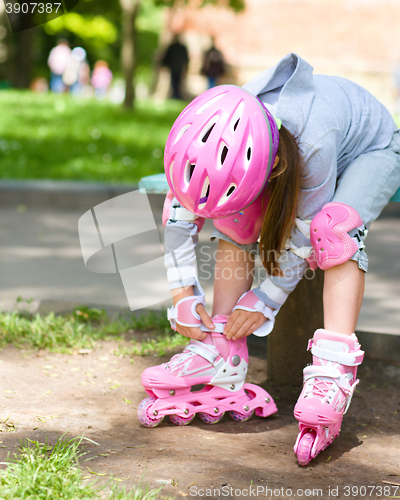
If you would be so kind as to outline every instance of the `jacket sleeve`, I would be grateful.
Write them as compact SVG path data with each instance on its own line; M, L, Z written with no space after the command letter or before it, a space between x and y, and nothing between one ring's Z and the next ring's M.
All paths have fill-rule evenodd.
M164 261L167 272L167 277L170 289L190 286L194 286L195 295L203 294L198 278L198 273L195 249L198 242L199 225L203 225L184 220L177 220L169 218L166 223L164 237ZM174 198L174 203L175 207L179 206L178 202Z
M321 211L324 205L331 201L335 191L337 172L337 150L335 128L327 132L312 146L300 145L305 164L303 171L295 224L278 260L283 276L268 276L258 287L253 290L257 297L274 310L279 310L288 296L295 288L309 266L305 259L310 256L312 249L309 237L309 227L314 216Z

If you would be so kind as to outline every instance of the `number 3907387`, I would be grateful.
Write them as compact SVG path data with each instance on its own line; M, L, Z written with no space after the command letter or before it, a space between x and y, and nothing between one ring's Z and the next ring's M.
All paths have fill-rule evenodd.
M37 12L42 14L43 13L58 13L59 8L61 7L61 3L31 3L33 2L25 3L20 3L17 2L13 3L6 3L6 11L8 14L15 13L24 13L24 14Z

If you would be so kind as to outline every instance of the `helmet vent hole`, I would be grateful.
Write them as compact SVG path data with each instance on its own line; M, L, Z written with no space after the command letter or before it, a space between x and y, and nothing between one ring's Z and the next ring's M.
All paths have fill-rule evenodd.
M247 160L250 161L252 152L252 151L250 146L247 150Z
M189 181L190 181L193 175L194 171L196 165L194 164L189 164Z
M235 186L237 185L232 183L228 188L226 192L219 200L217 206L219 207L225 204L230 198L234 192L237 186Z
M199 203L199 207L200 207L206 203L209 197L210 191L210 185L209 178L206 178L205 182L204 182L200 196Z
M203 143L207 143L206 142L210 135L215 125L215 122L208 130L203 137L202 140Z
M189 161L187 161L184 173L184 181L188 186L194 173L195 168L196 166L195 164L191 164Z
M234 129L233 129L235 132L239 124L240 120L239 118L234 125Z
M186 124L180 129L174 141L174 144L176 144L182 137L185 133L191 126L191 124Z
M221 164L222 166L226 158L228 151L228 150L227 146L224 146L221 153Z

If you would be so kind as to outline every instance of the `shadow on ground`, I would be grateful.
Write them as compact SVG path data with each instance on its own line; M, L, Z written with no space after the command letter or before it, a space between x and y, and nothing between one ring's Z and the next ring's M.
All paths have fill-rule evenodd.
M350 498L366 498L361 487L381 487L390 488L390 495L376 494L376 498L400 495L400 457L400 367L367 360L358 371L361 381L343 425L340 437L305 468L299 467L292 452L297 433L297 423L293 417L293 408L300 388L273 386L265 382L266 376L265 360L252 357L247 381L262 385L275 399L279 412L265 419L255 417L244 423L233 422L228 415L217 425L206 425L197 418L188 427L176 427L167 419L157 428L149 429L141 426L136 416L136 407L146 395L139 382L142 369L168 359L119 357L114 354L118 346L115 342L104 342L87 354L63 355L45 352L26 352L9 346L0 353L0 421L13 426L0 424L0 461L4 461L23 439L54 442L62 435L72 437L84 435L99 444L85 444L90 461L80 464L90 477L90 470L106 476L98 476L102 482L113 476L128 486L142 484L157 487L164 484L162 493L177 498L243 498L250 495L262 498L299 498L299 489L312 491L307 498L349 498L346 492L351 491Z

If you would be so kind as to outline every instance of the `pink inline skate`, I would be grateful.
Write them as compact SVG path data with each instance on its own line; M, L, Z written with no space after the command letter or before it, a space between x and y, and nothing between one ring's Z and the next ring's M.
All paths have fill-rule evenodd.
M299 464L305 466L332 442L339 434L343 416L349 407L355 388L360 380L356 380L357 366L363 362L364 353L360 348L357 337L353 333L351 336L320 329L315 332L313 339L309 341L308 349L313 353L313 365L304 368L304 386L294 410L294 416L299 422L299 433L294 448Z
M255 412L257 416L266 417L278 411L271 396L264 390L256 385L244 383L248 365L248 354L246 338L235 341L227 340L222 333L227 316L218 315L213 319L216 329L208 333L206 339L202 341L191 340L182 353L176 355L167 363L145 369L142 375L141 381L149 397L141 401L137 412L139 420L145 427L157 427L167 414L174 425L187 425L194 419L197 412L203 422L211 424L219 422L227 410L234 421L247 421ZM197 391L192 388L201 385L205 386Z

